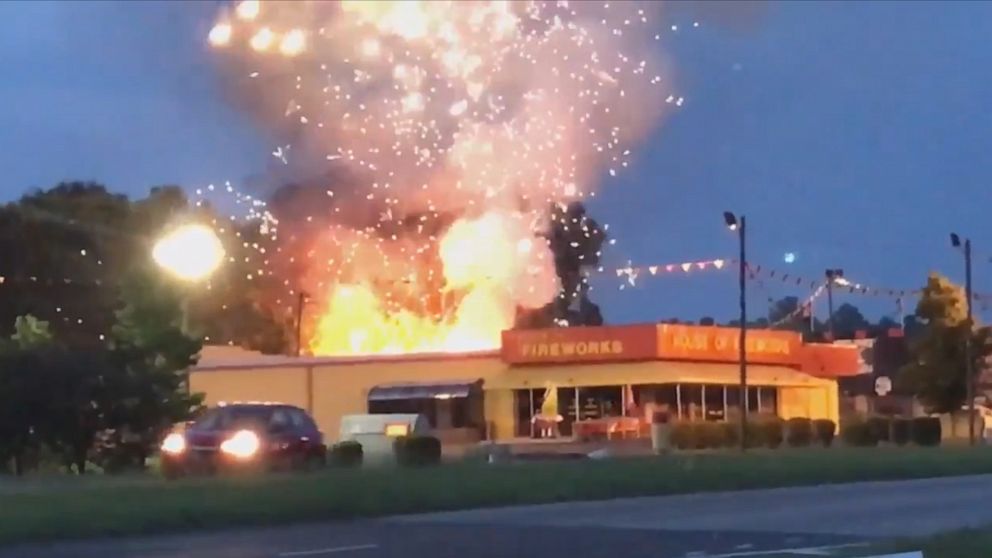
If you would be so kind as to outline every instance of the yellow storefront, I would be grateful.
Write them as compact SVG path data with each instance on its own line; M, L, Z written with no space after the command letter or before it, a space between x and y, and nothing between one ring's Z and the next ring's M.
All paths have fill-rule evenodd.
M297 405L310 411L329 440L337 439L341 416L374 412L424 412L454 439L489 438L503 440L533 436L532 419L549 393L555 395L565 435L570 435L574 426L610 417L643 416L643 408L662 403L683 419L726 420L741 404L735 329L657 325L506 332L500 352L466 354L331 358L265 356L207 347L199 366L190 373L191 390L205 394L207 404L237 401L276 401ZM748 345L748 389L746 397L749 412L773 413L783 417L838 418L837 376L856 372L856 350L804 346L796 334L776 332L751 332Z

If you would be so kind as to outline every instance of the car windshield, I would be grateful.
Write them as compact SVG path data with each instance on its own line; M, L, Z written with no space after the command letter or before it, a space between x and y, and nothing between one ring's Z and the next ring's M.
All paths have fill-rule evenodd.
M254 406L236 406L211 409L192 426L194 430L225 430L250 424L255 425L265 425L269 422L274 409L270 407Z

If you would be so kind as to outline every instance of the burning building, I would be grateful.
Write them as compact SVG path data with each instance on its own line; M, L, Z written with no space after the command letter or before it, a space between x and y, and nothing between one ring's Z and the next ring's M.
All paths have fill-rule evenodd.
M561 419L557 429L562 436L613 435L639 435L646 427L651 409L666 408L681 420L728 421L746 404L750 413L783 417L838 418L838 379L859 373L859 356L857 348L831 345L804 344L797 333L766 330L750 330L746 349L749 361L747 394L739 389L738 330L729 328L649 324L613 327L592 327L503 332L500 350L439 354L296 358L207 350L190 379L191 389L205 394L208 405L227 401L272 400L299 405L311 412L329 439L337 439L342 415L373 413L423 413L445 441L511 440L536 436L535 418L550 411Z

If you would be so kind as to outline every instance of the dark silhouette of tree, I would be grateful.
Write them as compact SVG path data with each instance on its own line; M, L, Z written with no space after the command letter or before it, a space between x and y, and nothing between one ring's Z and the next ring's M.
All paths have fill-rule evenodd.
M848 303L844 303L835 309L832 321L834 338L839 339L851 339L856 337L859 332L867 333L869 329L870 325L857 307Z
M518 312L517 328L532 328L562 326L598 326L604 323L600 308L590 300L587 272L599 264L603 245L607 238L605 231L596 220L589 216L583 204L578 201L564 206L555 204L552 208L546 237L553 256L556 273L559 279L561 288L555 299L545 306L534 311Z
M707 317L702 317L699 321L699 325L702 326L714 326L716 325L716 321L713 317L705 316Z
M216 218L209 208L192 208L179 186L153 187L148 196L131 202L124 196L111 193L98 183L66 182L47 190L36 191L0 208L0 320L0 336L9 336L16 317L30 314L50 324L51 333L62 343L73 347L102 346L110 333L120 301L120 279L139 266L148 266L154 241L172 224L193 218L208 222ZM205 284L186 285L185 294L191 298L191 321L196 330L214 342L231 343L278 353L286 347L284 326L267 304L264 291L273 278L248 278L256 269L245 263L246 245L258 239L257 227L227 225L222 236L229 258Z

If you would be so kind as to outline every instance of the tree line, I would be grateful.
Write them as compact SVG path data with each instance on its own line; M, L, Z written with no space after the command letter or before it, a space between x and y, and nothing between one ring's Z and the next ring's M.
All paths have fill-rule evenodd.
M857 306L849 303L842 303L834 311L829 324L827 320L814 317L799 298L794 296L787 296L779 299L770 299L765 315L748 321L748 327L755 329L773 329L800 333L806 341L825 341L832 329L834 339L853 339L862 334L870 338L878 337L894 329L904 329L915 332L920 325L915 314L909 313L901 322L889 316L883 316L877 321L872 321L865 317ZM711 326L722 325L729 327L739 327L739 320L730 320L722 324L712 317L704 316L696 322L672 318L663 320L664 323Z
M180 285L155 267L149 254L160 232L182 218L216 219L211 208L192 208L179 187L153 188L145 198L134 200L109 192L100 184L73 182L25 195L17 201L0 206L0 469L20 473L46 460L82 474L92 462L109 471L143 466L166 430L190 417L199 407L201 399L187 391L187 369L196 363L204 338L262 349L282 350L286 339L278 319L252 298L255 287L246 284L242 242L234 225L225 243L230 259L209 283L196 288ZM181 304L183 297L192 298L192 304Z

